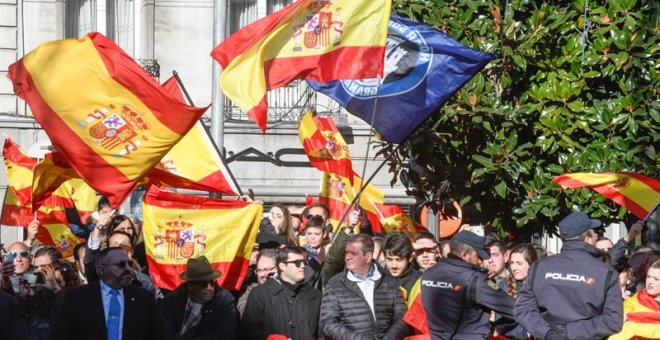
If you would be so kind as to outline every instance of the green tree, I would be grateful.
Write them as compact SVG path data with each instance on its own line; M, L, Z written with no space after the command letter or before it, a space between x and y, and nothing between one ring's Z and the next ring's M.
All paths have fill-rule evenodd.
M659 2L647 0L572 1L394 0L394 10L400 14L434 26L468 46L493 54L497 57L479 74L453 97L396 151L394 145L383 143L377 146L380 153L393 156L390 166L394 182L398 179L409 186L409 194L430 203L436 209L454 199L461 203L474 205L480 212L483 222L501 231L523 228L530 232L551 228L574 206L600 218L622 218L627 211L589 189L563 190L551 180L560 174L579 172L631 171L659 178L657 147L659 136L658 66Z

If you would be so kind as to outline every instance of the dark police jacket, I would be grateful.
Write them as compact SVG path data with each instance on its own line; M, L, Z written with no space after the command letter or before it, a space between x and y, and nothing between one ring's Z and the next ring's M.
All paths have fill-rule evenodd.
M454 339L487 339L490 333L489 318L491 309L506 317L513 318L514 299L505 292L489 283L487 274L479 268L459 259L453 258L442 258L436 265L426 270L422 276L421 289L422 303L427 315L428 324L432 339L449 339L455 331Z
M530 268L528 278L519 294L515 308L515 319L535 337L543 339L552 326L566 326L568 339L602 339L621 330L623 321L622 298L618 283L618 275L613 268L597 259L598 249L582 241L565 241L559 255L551 256L537 262Z

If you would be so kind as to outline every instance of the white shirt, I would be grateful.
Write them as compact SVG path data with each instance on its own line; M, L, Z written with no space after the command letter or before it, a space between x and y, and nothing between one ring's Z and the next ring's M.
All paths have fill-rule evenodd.
M348 270L347 279L350 281L355 282L360 289L370 308L374 317L374 321L376 319L374 307L374 298L375 282L381 278L381 275L375 265L376 264L372 264L372 267L366 277L362 277L358 274Z
M110 303L112 296L111 292L112 288L103 283L103 281L99 280L100 283L103 306L106 325L107 327L109 313ZM123 288L118 290L117 298L119 302L120 309L119 328L119 340L122 340L123 327L124 311L124 299Z

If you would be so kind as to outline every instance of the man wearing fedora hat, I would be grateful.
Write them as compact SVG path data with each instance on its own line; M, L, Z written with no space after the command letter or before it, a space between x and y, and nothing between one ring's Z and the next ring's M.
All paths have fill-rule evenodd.
M584 212L573 212L559 222L558 227L563 244L560 254L537 261L530 267L528 277L516 301L515 312L516 320L537 339L602 339L619 331L623 323L622 298L618 283L618 273L610 266L597 259L599 252L595 246L597 237L593 229L600 226L600 221L592 219Z
M482 262L490 257L485 248L485 238L468 231L459 231L450 242L450 251L447 258L441 258L436 265L426 270L422 276L421 287L422 303L426 312L430 332L433 339L488 339L490 332L489 318L491 310L511 319L513 315L514 300L505 292L489 283L488 274L481 266Z
M179 277L186 281L165 297L162 306L163 313L170 337L174 339L200 338L209 339L233 339L236 331L237 323L237 318L234 299L230 293L217 285L216 279L221 276L221 272L213 268L206 257L202 256L188 260L186 269Z

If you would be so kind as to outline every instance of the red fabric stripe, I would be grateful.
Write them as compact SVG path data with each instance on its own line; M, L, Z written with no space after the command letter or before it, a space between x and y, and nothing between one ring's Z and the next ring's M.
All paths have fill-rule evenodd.
M232 262L214 262L210 265L215 269L220 271L221 275L217 280L218 284L224 288L231 291L239 291L248 271L249 260L237 256ZM173 290L185 281L180 279L179 275L185 272L186 268L185 264L176 265L170 264L160 264L147 255L147 262L151 276L155 285L163 289Z
M645 289L640 291L637 295L637 299L640 304L656 312L660 312L660 305L656 302L655 297L653 297L649 295L647 290Z
M231 195L238 195L238 193L234 193L221 171L217 171L199 181L193 181L158 168L153 168L148 175L150 180L157 183L159 182L167 186L178 188L184 188L194 190L225 193Z
M174 76L171 76L169 79L162 84L162 87L170 94L176 99L182 103L186 103L180 87L178 82Z
M0 224L8 226L20 226L25 227L33 220L33 216L31 208L23 206L18 206L14 205L4 204L2 208L2 212L0 220Z
M416 332L424 334L428 334L430 333L427 322L426 315L423 305L421 301L421 294L417 294L413 302L410 306L407 312L404 314L403 321L412 326Z
M302 57L277 58L267 61L265 67L266 83L269 90L278 88L286 85L295 79L304 79L322 82L328 82L341 79L359 79L372 78L376 75L382 74L382 62L385 50L384 46L346 46L324 54Z
M31 170L36 166L37 160L33 158L29 157L23 153L18 145L14 143L10 138L6 138L3 150L3 157L9 160L13 163L22 167L27 168Z
M264 96L258 104L247 112L248 117L254 121L259 127L264 134L267 126L267 97L265 93Z
M107 162L78 137L61 118L58 114L54 112L41 96L21 59L10 67L10 75L15 84L20 84L14 88L16 95L28 102L35 118L49 134L52 143L58 150L68 150L72 151L61 154L90 186L109 199L114 208L118 208L125 198L138 184L129 180L123 173Z
M154 186L150 186L150 187L146 194L144 195L143 202L149 205L165 208L181 209L202 210L227 209L240 209L252 203L239 200L222 200L198 196L182 195L165 191Z
M352 163L350 158L332 159L312 157L308 155L309 160L311 165L318 169L322 171L334 173L340 176L350 179L354 178L353 177Z
M660 313L656 312L635 312L633 313L628 313L626 316L626 321L636 322L637 323L649 323L653 324L660 323Z
M92 40L111 77L121 85L129 90L143 103L149 108L154 116L171 130L182 136L192 127L208 108L198 108L189 106L179 101L170 94L115 43L99 33L91 33L87 35ZM184 112L189 113L191 117L181 117Z
M261 39L272 31L276 26L282 22L290 19L297 14L298 10L305 7L311 1L307 0L299 0L274 13L263 18L245 27L224 40L223 42L213 49L211 55L224 69L235 58L251 48L258 44Z
M313 118L319 131L330 131L334 133L339 133L339 131L334 123L331 118L327 117L319 117L317 116Z

